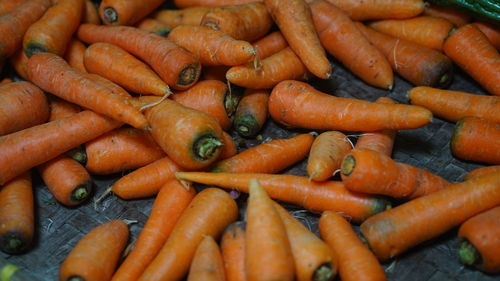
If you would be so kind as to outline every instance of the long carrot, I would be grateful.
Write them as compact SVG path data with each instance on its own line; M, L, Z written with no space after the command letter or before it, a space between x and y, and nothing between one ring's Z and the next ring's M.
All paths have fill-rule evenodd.
M372 103L358 99L337 97L318 91L308 84L298 81L288 80L279 83L272 91L269 101L269 111L272 118L285 126L312 129L352 131L374 131L388 129L410 129L422 127L428 123L432 117L431 112L422 107L399 104L386 104Z
M97 9L92 0L85 0L85 7L84 11L82 15L82 23L87 23L99 25L101 22Z
M10 57L9 61L11 66L12 66L16 73L18 75L22 78L26 80L29 80L27 72L28 57L25 54L21 47L14 55Z
M87 24L82 24L78 30L78 37L83 41L87 43L105 42L116 45L136 56L149 65L167 84L175 89L187 89L197 81L199 77L201 66L198 60L188 51L161 36L144 31L136 28L124 26L102 26Z
M192 259L198 243L207 235L218 237L228 225L236 220L238 213L238 208L236 202L225 192L216 188L208 188L203 190L195 196L189 205L179 218L166 242L159 253L146 269L138 281L179 280L187 274Z
M383 1L377 0L351 1L353 0L327 0L348 14L351 19L358 21L382 19L389 19L393 18L398 19L410 18L418 15L424 11L425 5L424 0L387 0Z
M187 281L226 281L224 267L221 254L219 247L217 243L212 236L207 235L203 239L198 245L192 261L187 279Z
M10 12L19 6L23 4L27 0L9 0L7 1L0 1L0 16L4 14L6 14Z
M496 172L500 172L500 165L495 165L491 166L488 166L474 169L466 174L463 179L464 181L477 177L483 176L487 174Z
M447 20L456 26L459 27L466 24L470 22L472 16L462 11L460 11L451 7L435 5L434 3L427 2L425 6L425 11L421 14L424 16L428 16L442 18Z
M112 221L102 224L94 228L82 238L78 242L61 265L59 272L59 280L64 281L82 280L89 281L95 281L110 280L110 279L121 256L121 254L126 245L129 235L129 231L125 222L121 220L112 220Z
M494 173L489 175L452 185L447 188L419 198L415 199L371 217L361 224L361 232L370 248L379 259L386 260L402 253L408 249L443 233L479 213L500 204L500 173Z
M385 89L391 89L393 85L393 74L391 66L383 54L366 39L363 35L356 27L352 21L344 12L328 2L324 0L314 0L310 5L313 22L321 43L327 51L339 60L357 76L367 83L371 85Z
M154 204L148 219L138 238L134 244L134 248L113 275L112 281L125 281L136 280L155 257L169 236L175 224L195 195L195 191L193 187L186 189L180 182L175 179L171 179L163 185L155 200Z
M81 72L86 73L87 71L84 64L84 58L85 52L87 48L82 42L77 39L72 39L68 44L63 57L68 63L70 66L76 69Z
M164 9L160 10L153 14L154 18L172 28L181 25L200 25L203 16L212 8L203 6L194 6L190 7L181 9Z
M316 181L324 181L329 179L340 167L344 156L352 149L352 145L347 136L340 132L336 131L326 131L317 136L312 145L308 157L306 169L310 179Z
M319 227L320 235L331 248L338 262L338 269L340 277L344 281L381 280L387 280L383 269L373 254L359 239L349 223L339 215L331 211L325 211L321 216L319 223Z
M245 256L245 242L246 238L245 222L241 221L237 221L229 225L223 232L221 240L221 249L225 272L226 279L229 281L246 281Z
M280 31L275 31L270 33L264 37L253 43L253 45L257 53L258 59L263 59L287 47L288 45L287 41L283 36Z
M498 50L500 49L500 28L498 25L494 25L490 23L484 22L474 22L473 25L481 31L488 39L493 46Z
M233 5L238 5L252 2L257 1L262 1L260 0L174 0L175 6L182 9L183 8L193 7L198 6L211 7L215 7Z
M223 131L223 141L224 145L222 146L221 153L219 157L221 160L229 158L237 154L237 147L235 142L229 133Z
M20 254L26 252L32 247L34 232L34 203L32 185L31 174L28 172L19 176L4 184L0 189L0 250L8 254Z
M370 216L386 209L389 203L386 200L352 192L346 189L341 182L335 181L315 182L309 181L307 177L284 174L227 173L182 172L177 172L176 177L181 179L228 189L236 189L243 192L248 192L248 182L253 178L257 179L269 195L273 199L296 204L312 211L320 211L331 210L343 213L346 216L357 222L363 221Z
M244 95L238 104L235 114L234 113L233 126L234 130L240 135L246 137L252 137L256 136L263 126L268 116L268 112L267 108L270 92L266 90L260 90L246 89Z
M102 20L104 24L111 25L109 24L118 25L133 25L139 21L162 4L163 0L144 0L140 1L128 0L103 0L100 4L99 9L99 13Z
M151 32L152 32L164 37L167 37L172 28L172 27L167 25L160 21L152 18L146 18L137 23L137 28Z

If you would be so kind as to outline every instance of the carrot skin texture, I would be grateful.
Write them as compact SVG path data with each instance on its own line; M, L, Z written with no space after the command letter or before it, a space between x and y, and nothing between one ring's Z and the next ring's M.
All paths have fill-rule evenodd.
M433 4L428 2L425 6L425 9L422 15L443 18L447 20L453 24L458 27L462 26L470 22L471 16L468 14L458 10L451 7L441 6Z
M172 28L172 27L167 25L163 23L158 20L151 18L146 18L137 23L137 28L151 32L155 33L163 37L167 37Z
M280 31L276 31L270 33L264 37L253 43L253 45L256 51L257 55L259 59L263 59L287 47L288 45L287 41L283 36Z
M203 240L199 243L195 253L192 261L187 279L187 281L224 281L226 280L224 271L224 267L220 250L218 245L215 241L213 237L209 236L204 236Z
M229 281L246 281L245 256L245 242L246 238L245 221L238 221L229 225L223 232L221 240L221 249L225 272L226 279Z
M492 166L488 166L475 169L469 172L465 175L463 179L464 181L477 177L483 176L487 174L496 172L500 172L500 165L494 165Z
M244 95L238 104L233 120L233 127L238 133L240 135L244 137L253 137L257 135L264 125L268 116L268 103L270 92L266 90L262 90L246 89Z
M64 54L64 58L68 63L70 66L74 68L83 73L87 73L87 71L84 64L84 55L87 47L80 41L77 39L72 39L68 44Z
M174 0L175 6L182 9L183 8L200 6L209 7L215 7L231 5L239 5L253 2L257 0L175 0ZM258 0L257 1L261 1L262 0Z
M172 28L181 25L200 25L203 16L212 8L203 6L194 6L190 7L181 9L165 9L157 11L153 16L154 18Z
M500 50L500 28L498 25L494 25L490 23L484 22L474 22L473 25L481 31L488 39L493 46L498 50Z
M99 14L104 24L109 25L133 25L139 21L162 4L163 0L145 0L141 1L119 0L104 0L100 3L99 10Z
M358 21L397 18L410 18L418 15L423 12L425 5L423 0L399 0L385 1L385 3L375 0L363 1L341 0L328 0L328 1L347 13L351 19Z
M317 181L324 181L329 179L340 166L344 157L353 147L347 137L343 133L336 131L328 131L322 133L317 137L315 139L311 147L308 158L306 169L310 179Z

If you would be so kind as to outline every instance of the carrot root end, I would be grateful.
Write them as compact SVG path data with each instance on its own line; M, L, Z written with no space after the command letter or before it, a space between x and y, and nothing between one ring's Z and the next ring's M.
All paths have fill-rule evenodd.
M107 24L112 24L118 21L118 15L116 11L113 7L105 7L103 12L103 16L104 20Z
M335 271L332 267L331 263L325 263L321 265L320 265L314 272L312 280L315 281L325 281L332 280L335 275L336 272Z
M479 253L475 247L469 242L469 241L465 240L461 242L458 252L460 259L461 262L466 265L471 266L477 265L480 264L481 257Z

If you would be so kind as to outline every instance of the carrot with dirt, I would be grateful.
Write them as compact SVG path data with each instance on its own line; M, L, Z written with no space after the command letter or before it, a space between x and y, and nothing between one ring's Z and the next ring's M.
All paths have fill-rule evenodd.
M29 171L23 174L2 185L0 189L0 250L9 255L15 255L24 253L32 247L35 226L34 217L34 202L31 175Z
M122 263L112 277L111 281L127 281L136 280L155 257L169 236L177 221L192 200L196 193L194 187L187 188L175 179L171 179L162 186L154 202L151 212L147 221L139 236L134 244L134 248Z
M82 23L96 24L97 25L101 24L101 22L99 14L97 10L97 8L92 1L93 0L85 0L85 7L82 16Z
M186 89L193 85L198 80L201 70L201 66L198 60L192 53L161 36L142 30L133 27L123 26L101 26L89 24L82 24L78 30L78 35L79 39L87 43L106 42L117 46L127 51L140 59L150 66L169 86L179 90Z
M156 281L179 280L187 274L197 246L204 236L210 235L216 238L220 236L225 228L231 223L235 221L238 215L238 208L236 203L226 192L216 188L206 188L196 195L177 221L167 240L158 254L145 270L138 280L143 281Z
M267 119L268 113L267 107L270 93L268 90L262 90L246 89L242 98L238 104L235 114L234 113L233 126L234 130L241 136L248 138L256 136L262 128Z
M223 132L223 141L224 145L223 145L219 159L221 160L229 158L237 154L237 147L235 142L231 136L232 135L230 135L224 131Z
M87 71L84 64L84 56L87 48L82 42L77 39L72 39L69 43L65 51L64 56L63 58L67 61L70 66L74 68L83 73L87 73Z
M245 256L245 244L246 238L245 221L238 221L231 224L224 230L221 240L221 249L225 272L226 280L233 281L246 281Z
M287 47L288 45L287 41L283 36L280 31L274 31L263 37L257 41L253 43L253 45L256 51L258 59L263 59Z
M219 247L217 243L212 236L206 235L203 239L198 245L190 266L189 273L186 281L226 281L224 267L221 254Z
M325 181L332 177L336 171L340 169L343 157L352 150L352 144L347 137L347 136L340 132L336 131L326 131L316 137L311 147L308 157L306 170L310 180L317 181Z
M463 26L471 21L471 16L463 11L460 11L451 7L437 5L427 2L424 11L421 15L434 17L446 19L447 20L457 27Z
M15 71L17 75L26 80L29 81L28 75L27 72L28 58L25 54L21 47L14 55L10 57L9 61L11 66L12 66Z
M388 19L394 18L395 19L402 19L415 17L423 12L426 5L423 0L389 0L385 1L373 0L358 1L346 0L329 0L327 1L344 11L352 20L361 21L367 20Z
M9 0L5 1L0 1L0 16L5 14L9 13L25 2L27 1L25 0Z
M492 23L484 22L474 22L473 25L481 31L488 39L493 46L498 50L500 49L500 27L497 25L493 25Z
M385 89L392 89L393 85L393 72L391 66L383 53L370 43L356 27L350 18L344 12L325 0L315 0L310 4L313 22L321 43L325 49L342 63L357 76L367 83L374 86Z
M169 33L173 27L167 25L158 20L151 18L146 18L137 23L137 28L151 32L152 32L163 37L167 37Z
M500 165L492 165L494 166L489 166L478 168L475 169L469 172L465 175L463 180L465 181L474 178L484 176L484 175L496 172L500 172Z
M269 111L271 116L275 121L288 127L294 127L312 129L350 131L375 131L387 129L397 130L402 129L412 129L422 127L431 121L432 113L423 107L401 104L386 104L374 103L358 99L337 97L318 91L308 84L300 81L287 80L279 83L272 91L269 101Z
M190 181L208 185L212 185L227 189L236 189L240 191L248 193L248 182L253 178L257 179L269 195L273 199L295 204L303 207L309 210L318 212L329 210L340 212L351 218L356 222L361 222L370 216L386 209L389 203L384 199L352 192L346 189L342 183L338 181L333 181L317 182L309 181L307 177L284 174L233 173L184 172L174 173L178 179Z
M189 7L180 9L163 9L158 11L153 14L153 18L154 18L168 26L172 28L181 25L200 25L201 21L203 17L212 8L203 6L193 6Z
M500 123L476 117L465 117L457 121L450 142L450 146L453 156L465 160L493 164L500 164Z
M319 229L321 237L331 248L338 263L338 270L340 277L343 281L378 280L387 280L384 270L372 252L363 244L354 231L348 221L337 213L330 211L323 212L319 221Z
M162 4L163 0L144 0L139 2L132 0L102 0L99 6L99 14L104 24L109 25L132 25L138 22L152 12Z
M200 6L207 7L216 7L232 5L239 5L256 1L262 1L260 0L174 0L175 6L181 9L184 8Z
M394 257L419 244L442 234L473 216L500 204L500 173L493 173L486 176L451 185L444 189L410 201L396 207L373 216L369 218L361 224L361 232L369 247L379 260L386 260Z

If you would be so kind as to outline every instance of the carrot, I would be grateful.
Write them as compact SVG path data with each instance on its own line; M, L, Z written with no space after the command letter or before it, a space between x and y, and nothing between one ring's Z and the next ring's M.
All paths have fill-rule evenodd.
M498 25L494 25L490 23L484 22L474 22L473 25L481 31L488 39L493 46L498 50L500 49L500 28Z
M424 16L428 16L446 19L453 24L458 27L462 26L470 22L471 16L464 12L451 7L443 6L436 5L429 2L427 2L425 6L424 12L421 14Z
M124 26L100 26L88 24L82 24L78 30L78 37L83 41L87 43L106 42L120 47L141 59L146 63L169 85L175 89L181 90L186 89L193 85L198 79L200 74L201 66L199 62L190 52L168 40L158 35L147 32L136 28Z
M44 15L36 22L31 25L24 36L23 41L23 48L26 55L29 58L35 54L44 52L48 52L63 56L66 48L73 34L80 24L82 15L85 8L84 0L59 0L54 6L50 7Z
M160 36L167 37L172 27L165 24L158 20L151 18L146 18L137 23L137 27L140 29L155 33Z
M388 19L394 18L395 19L401 19L410 18L418 15L424 11L425 5L424 1L420 0L384 0L386 1L372 0L357 1L347 0L327 0L348 14L352 20L361 21L365 20Z
M189 281L224 281L226 280L224 271L224 267L219 247L212 236L206 235L203 239L198 245L192 261L187 279Z
M274 31L263 37L257 41L253 43L253 45L259 59L263 59L287 47L288 45L287 41L279 31Z
M223 131L223 141L224 145L222 146L221 153L219 157L219 160L221 160L229 158L237 154L237 146L230 134Z
M99 6L99 11L100 17L105 25L132 25L136 23L142 19L147 15L153 11L162 4L163 0L145 0L141 1L127 0L103 0Z
M31 57L28 62L28 75L31 81L42 89L71 102L90 109L98 113L103 114L132 125L137 128L148 129L149 125L145 117L129 103L129 98L123 97L115 94L101 85L87 78L80 72L72 68L59 56L49 53L41 53Z
M26 80L29 80L27 72L28 57L27 57L22 49L19 49L14 55L10 57L9 61L11 65L15 71L17 75Z
M263 1L261 0L174 0L175 6L182 9L183 8L193 7L198 6L211 7L215 7L233 5L238 5L252 2L257 1Z
M281 218L285 226L290 243L295 263L296 277L298 281L322 281L333 280L337 272L337 262L332 251L329 246L309 230L280 205L276 203L274 206Z
M4 78L0 81L0 86L2 86L13 82L14 81L10 78L6 78L8 77Z
M87 73L83 75L86 76L84 77L104 87L108 90L114 95L120 96L125 98L128 99L130 98L130 94L124 89L120 86L104 77L100 75L91 73ZM132 105L132 106L137 107L143 104L140 104L136 99L133 99L129 100Z
M312 145L314 138L311 134L305 133L286 139L275 139L268 142L257 145L237 154L234 156L215 163L211 170L213 172L236 173L268 173L270 174L278 172L300 161L306 157Z
M27 1L25 0L10 0L6 1L0 1L0 16L5 14L9 13L25 2Z
M82 17L82 23L87 23L99 25L101 22L97 8L92 1L93 0L85 0L85 6Z
M371 217L361 224L361 232L374 254L381 260L386 260L402 253L408 249L443 233L460 224L469 218L481 212L500 204L500 173L494 173L486 176L455 184L434 193L415 199Z
M122 252L126 245L129 235L129 231L125 222L121 220L112 220L112 221L102 224L94 228L82 238L78 242L65 259L61 265L59 272L59 280L66 281L80 280L91 281L110 280L111 277L120 258Z
M498 206L489 210L479 214L469 219L462 224L459 229L458 234L462 241L458 252L462 263L471 266L473 266L484 272L492 274L500 272L500 259L497 254L500 250L500 241L498 238L500 234L500 206Z
M77 39L72 39L69 43L64 54L64 59L67 61L70 66L74 68L83 73L87 73L87 71L84 64L84 58L85 52L87 48L82 42Z
M243 97L240 101L234 114L233 127L236 132L240 135L247 138L256 136L263 127L268 115L268 111L267 108L270 92L266 90L260 90L246 89Z
M217 80L222 82L227 83L226 74L226 72L232 67L223 65L218 65L220 66L207 66L203 68L202 73L202 79L205 80Z
M269 197L265 190L259 183L257 179L251 179L248 185L249 195L246 212L245 263L248 281L261 280L294 280L295 266L289 238L284 223L275 207L274 203Z
M500 165L492 165L494 166L489 166L478 168L475 169L469 172L465 175L463 180L465 181L474 178L484 176L484 175L496 172L500 172Z
M28 172L19 176L4 184L0 189L0 250L8 254L21 254L26 252L32 247L34 231L34 203L32 185L31 174Z
M307 162L307 174L309 175L309 179L316 181L324 181L329 179L340 167L344 156L352 149L352 145L348 138L343 133L336 131L327 131L320 134L314 141L310 150Z
M450 143L451 153L456 157L465 160L481 162L492 164L500 164L500 123L491 121L485 119L474 117L465 117L457 121Z
M194 6L190 7L181 9L164 9L160 10L153 14L154 18L172 28L181 25L200 25L203 16L212 8L203 6Z
M246 281L245 256L245 244L246 238L245 221L238 221L229 225L223 232L221 240L221 249L225 272L226 280L231 281Z
M407 94L411 104L422 106L430 110L433 114L446 120L454 122L466 116L474 116L490 120L496 122L500 122L500 97L475 94L457 91L438 89L420 86L422 87L413 87Z
M281 82L273 89L269 101L269 111L272 118L285 126L312 129L350 131L374 131L388 129L410 129L422 127L428 123L432 117L431 112L422 107L399 104L381 104L350 98L335 97L317 90L308 84L302 82L289 80Z
M320 78L327 79L331 76L332 71L332 67L321 44L315 29L311 15L311 11L307 3L303 0L264 0L264 3L291 48L297 55L311 73Z
M320 211L331 210L343 213L354 221L359 222L374 214L382 211L387 208L388 202L383 199L372 197L362 194L352 192L346 189L342 183L337 181L313 182L308 180L307 177L284 174L278 174L232 173L215 173L193 172L178 172L174 175L179 179L191 181L208 185L214 185L222 188L231 189L236 189L243 192L248 192L248 184L251 178L255 178L259 181L271 198L282 201L296 204L312 211Z
M84 55L84 61L85 67L89 72L98 74L122 86L128 90L140 94L150 95L151 94L161 96L171 93L170 89L166 83L148 66L121 48L112 44L106 43L94 43L87 48Z
M255 68L253 63L247 63L244 65L235 66L229 69L226 74L227 80L233 84L246 88L261 89L272 88L280 82L289 79L296 79L305 80L310 76L305 66L290 47L287 47L260 61L260 68Z
M79 106L68 102L64 100L57 97L58 96L49 95L48 98L49 102L50 112L49 121L54 121L60 119L66 118L74 115L78 113L82 110Z
M320 0L315 0L310 4L313 22L321 43L327 51L335 57L341 62L357 76L367 83L371 85L385 89L392 89L393 83L393 74L391 66L381 51L371 44L356 27L352 21L343 11L326 1Z
M45 94L36 86L28 82L14 82L0 87L0 136L6 135L27 128L44 123L49 119L49 106Z
M174 226L178 219L192 200L196 193L193 187L187 189L177 180L171 179L163 185L155 200L154 204L148 219L138 238L134 244L134 248L113 275L112 281L121 281L136 280L155 257L169 236Z
M262 2L251 2L246 4L217 7L209 10L202 18L200 25L209 27L213 29L223 31L234 39L248 41L250 42L258 39L265 35L271 28L273 24L273 21L265 6Z
M444 53L449 57L483 87L491 94L500 95L500 54L488 40L486 36L474 25L469 24L459 28L448 37L443 46ZM463 54L474 54L473 56Z
M175 27L169 34L168 39L185 48L190 51L199 58L202 65L227 65L231 66L243 64L251 59L255 55L255 51L252 45L245 41L233 39L222 31L214 30L205 26L194 26L185 25Z
M319 227L320 235L331 248L338 262L338 269L340 278L344 281L379 280L387 280L383 269L373 254L359 239L349 223L339 215L331 211L325 211L321 216L319 223Z
M189 267L197 246L204 236L210 235L217 238L229 224L237 219L238 209L236 202L225 192L216 188L206 188L196 195L177 221L169 237L156 257L149 265L138 280L142 281L146 280L153 281L179 280L188 273Z
M391 36L380 33L357 22L356 26L368 39L376 47L386 56L394 71L413 84L417 86L427 86L443 88L448 86L451 82L453 77L453 63L449 58L438 51L404 40L395 38Z

